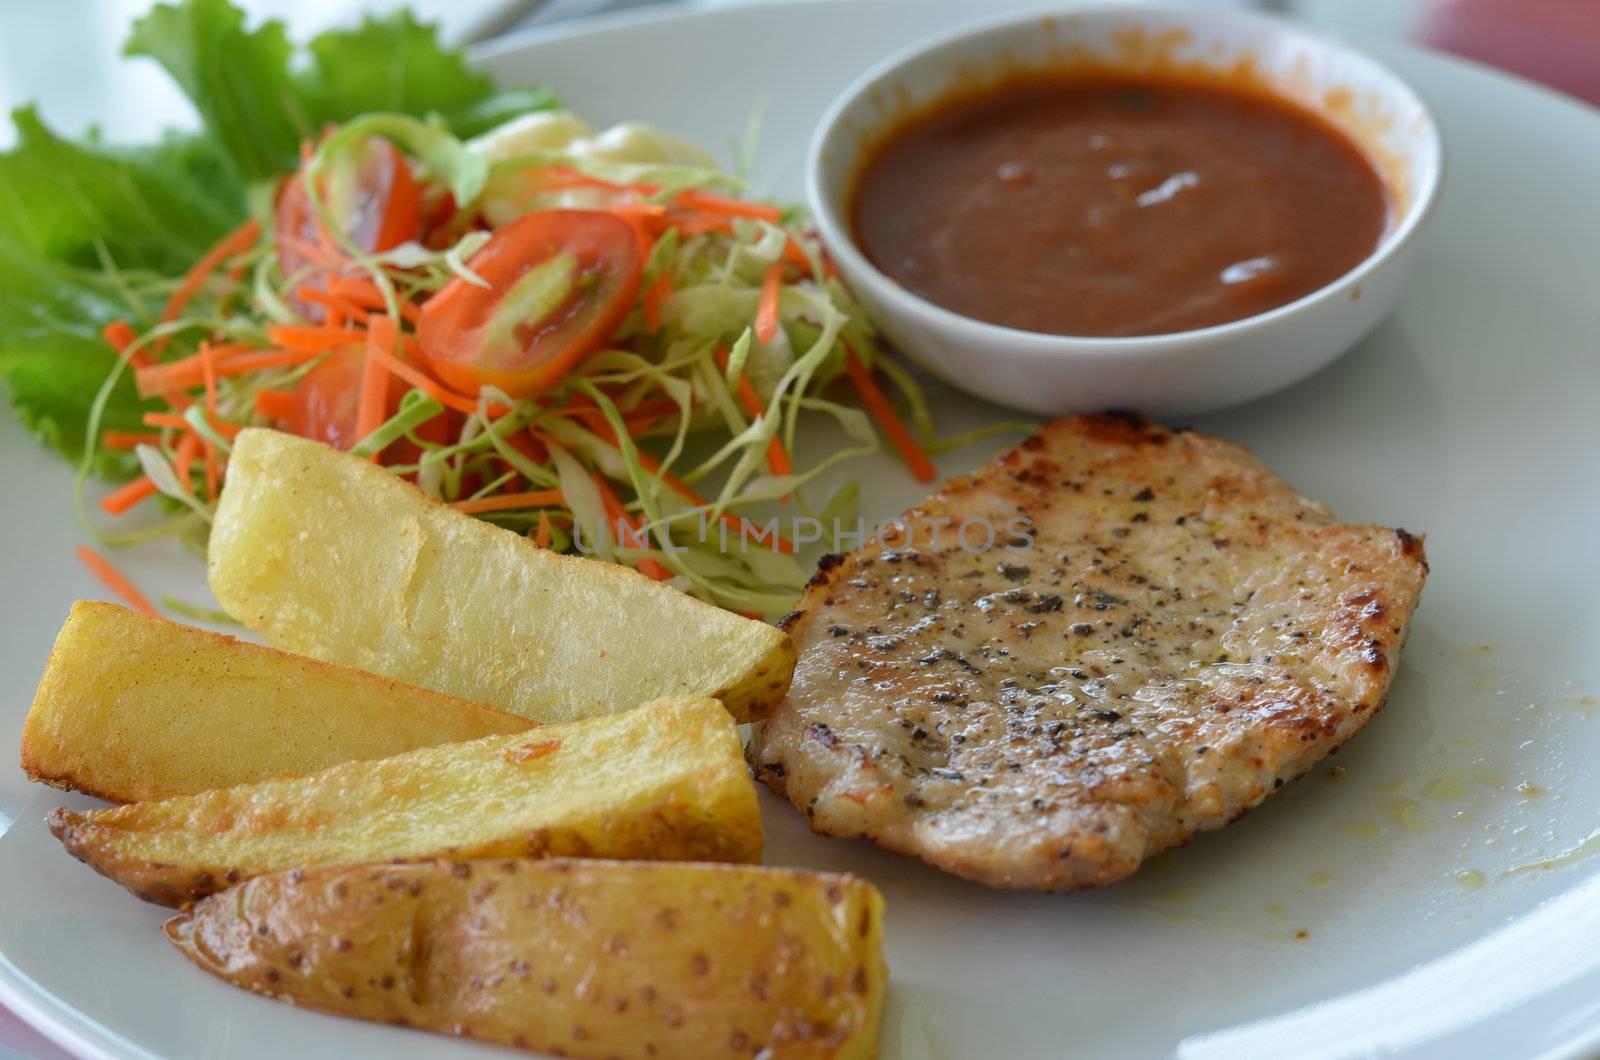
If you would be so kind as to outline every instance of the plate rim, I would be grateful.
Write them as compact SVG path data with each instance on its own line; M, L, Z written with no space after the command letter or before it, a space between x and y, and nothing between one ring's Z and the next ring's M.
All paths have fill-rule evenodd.
M669 23L722 21L733 18L763 18L773 12L804 12L824 19L830 10L859 12L863 5L881 9L917 6L917 0L756 0L723 6L650 6L592 15L553 25L516 30L468 47L469 60L476 68L514 61L522 53L576 39ZM162 1056L132 1041L37 983L0 947L0 1002L42 1036L75 1055L101 1060L165 1060ZM1405 40L1367 34L1340 34L1292 20L1311 33L1346 41L1361 50L1375 52L1387 66L1392 56L1418 58L1499 82L1504 86L1542 97L1541 106L1556 106L1600 126L1600 108L1526 77L1468 58L1449 54ZM1563 1037L1530 1056L1540 1060L1573 1060L1600 1055L1600 1017L1598 1013L1589 1023L1573 1026ZM1015 16L1059 12L1088 4L1095 0L1058 0L1052 3L1030 4L1009 9ZM978 25L992 18L992 14L964 15L944 29L919 36L916 41L928 40L968 25ZM1431 110L1435 102L1428 88L1412 85ZM16 824L10 820L0 835Z
M164 1060L161 1056L129 1040L41 986L19 968L4 951L0 948L0 1001L20 1020L63 1050L88 1060Z

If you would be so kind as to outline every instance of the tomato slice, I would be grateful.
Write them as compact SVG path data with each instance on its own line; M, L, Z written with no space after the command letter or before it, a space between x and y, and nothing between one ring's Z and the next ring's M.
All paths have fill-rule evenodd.
M387 250L415 237L420 229L422 206L421 192L406 158L391 142L380 137L370 137L353 146L350 156L337 162L328 176L327 201L334 216L340 220L347 235L355 245L368 252Z
M611 337L638 297L644 257L632 226L611 213L580 210L546 210L527 214L499 229L468 265L490 285L486 288L457 276L423 305L417 332L421 350L432 369L446 384L463 393L474 394L484 385L494 385L518 399L548 388Z
M293 410L283 426L288 432L321 442L346 452L362 439L357 434L361 383L366 355L360 346L352 345L332 353L309 372L295 389ZM442 444L448 440L451 415L448 411L419 425L414 432L421 439ZM399 463L413 463L419 454L418 447L403 437L385 450L384 457ZM390 383L389 402L393 408L410 387L395 377Z
M417 236L421 226L422 194L404 155L385 138L369 137L335 160L321 190L325 203L344 236L365 253L382 252ZM354 271L345 263L343 251L325 232L311 206L302 173L297 173L282 186L276 208L276 235L282 272L295 283L325 289L328 275ZM324 319L324 307L290 296L302 315L316 324Z
M334 352L310 371L295 389L294 408L285 426L290 433L322 442L342 451L348 451L360 440L356 435L360 387L365 360L364 352L356 345Z

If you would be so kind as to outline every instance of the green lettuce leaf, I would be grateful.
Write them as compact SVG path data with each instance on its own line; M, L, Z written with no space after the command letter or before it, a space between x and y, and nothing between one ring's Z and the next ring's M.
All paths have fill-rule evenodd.
M0 375L11 394L13 407L22 423L45 443L75 463L82 457L90 403L117 360L98 332L105 322L127 315L126 306L115 291L93 274L17 252L16 245L0 241L0 271L7 279L0 287ZM108 429L140 430L142 414L149 406L138 398L130 378L120 379L106 406L103 426ZM96 454L94 469L102 475L122 476L135 470L131 454L100 450Z
M74 461L83 454L90 405L117 358L99 335L106 323L125 319L141 330L155 323L164 299L163 279L179 276L219 238L245 218L252 189L296 167L301 140L373 109L422 117L433 114L463 137L527 111L554 105L548 93L534 89L498 90L486 76L469 69L461 52L440 48L433 29L402 13L368 19L355 29L325 33L296 50L279 21L247 28L243 13L226 0L181 0L157 5L134 25L125 52L158 60L195 104L203 129L195 135L170 134L158 144L130 148L107 145L94 133L78 142L50 132L31 107L16 111L17 144L0 155L0 372L17 415L36 435ZM147 408L125 376L110 395L102 421L106 429L137 429ZM128 456L100 451L94 456L96 470L112 474L132 471Z
M525 88L499 92L487 75L469 69L462 51L441 48L433 26L418 23L407 10L366 19L354 29L324 32L299 51L291 45L281 21L269 20L252 30L245 27L243 13L226 0L185 0L157 5L135 24L124 53L157 59L193 101L207 130L220 143L246 180L260 180L294 168L300 143L326 127L372 111L398 112L420 117L437 112L456 135L469 136L524 112L553 106L553 96L542 90Z
M292 50L282 21L270 20L253 30L246 30L244 13L226 0L187 0L174 4L158 4L134 23L123 54L150 57L160 63L193 103L206 130L226 152L246 180L262 179L294 168L300 142L318 128L301 106L289 73Z
M105 324L121 319L148 326L161 308L150 278L179 274L244 213L244 192L222 152L209 139L174 136L151 148L111 148L94 139L74 144L51 133L31 107L14 112L17 145L0 156L0 378L7 382L18 417L38 435L73 460L81 456L90 402L117 359L99 334ZM136 429L146 408L126 378L118 385L106 409L106 428ZM106 472L132 468L125 458L116 455L99 463Z
M200 138L174 136L151 148L116 148L100 143L96 137L75 144L49 131L33 107L23 107L12 114L18 140L13 149L0 155L0 238L40 258L94 269L103 264L95 249L98 242L119 266L178 275L244 215L244 190L212 143Z
M328 31L309 42L310 64L295 81L304 106L317 123L341 122L364 113L386 111L422 116L436 112L457 137L467 138L521 114L554 106L556 101L548 91L534 87L498 91L488 75L470 69L462 52L439 47L433 26L418 23L406 9L378 17L367 17L356 29Z

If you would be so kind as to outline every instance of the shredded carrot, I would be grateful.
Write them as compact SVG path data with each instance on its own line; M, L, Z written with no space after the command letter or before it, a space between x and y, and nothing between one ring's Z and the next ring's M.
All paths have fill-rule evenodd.
M340 326L347 320L353 320L362 325L369 323L370 315L366 310L351 303L339 296L310 285L303 284L296 289L296 294L302 301L322 306L325 311L323 326L332 327Z
M260 233L259 223L252 218L224 237L201 257L186 274L167 302L160 317L161 323L168 323L176 319L184 307L200 289L213 272L226 260L249 249L256 241ZM168 341L164 336L156 341L157 350L163 349Z
M101 444L106 449L125 451L131 451L141 444L159 445L162 437L157 433L108 430L102 435Z
M736 393L747 414L753 418L758 418L766 414L766 408L760 397L746 376L742 372L737 381ZM792 473L792 466L779 438L774 434L768 445L768 464L774 475L787 475ZM719 350L717 356L717 362L725 371L728 364L728 354L726 350Z
M637 519L629 516L615 492L602 476L594 479L611 524L607 529L617 532L620 537L624 528L640 539L644 548L649 550L648 538L644 535L645 517L642 512Z
M659 462L651 455L641 450L636 449L636 458L642 467L659 478L662 483L696 507L710 507L710 502L676 477L669 473L661 470ZM735 518L728 513L724 513L724 519Z
M629 192L645 196L657 194L661 189L657 184L622 184L587 174L573 167L560 165L553 165L547 167L538 174L538 189L543 190L566 190L576 188L597 188L620 192Z
M201 440L204 460L204 478L208 499L214 502L217 498L221 475L221 466L217 456L215 444L209 438L205 438Z
M374 351L392 355L398 342L397 327L392 317L374 317L368 334L367 353L361 377L355 436L359 439L364 439L381 425L387 417L387 397L390 378L385 366L373 356ZM370 460L377 462L380 454L373 453Z
M779 207L769 204L748 202L695 189L689 189L677 194L675 204L685 208L732 217L752 218L775 223L781 219L782 211Z
M321 351L278 349L265 349L235 353L219 360L217 370L219 376L231 376L274 367L297 366L308 362L321 355Z
M206 410L214 419L217 409L217 376L214 352L210 342L201 341L198 356L199 357L206 402Z
M646 451L636 448L635 454L639 464L677 494L696 507L711 508L711 502L670 473L662 471L659 461ZM723 511L718 521L739 532L745 540L756 527L731 512ZM617 436L603 420L599 423L590 425L593 432L609 445L618 446ZM780 534L774 534L773 549L785 554L794 554L795 545ZM757 540L765 540L758 535Z
M199 435L191 431L181 438L174 452L173 466L181 488L187 493L192 493L190 474L192 463L201 451L201 440Z
M775 434L768 442L768 463L773 474L781 476L792 474L792 465L779 437ZM746 405L752 416L760 416L764 411L759 399L746 381L743 389L748 390L745 395Z
M545 443L537 438L533 437L531 433L518 433L507 439L510 444L535 464L543 464L549 461L548 448Z
M769 343L776 337L779 325L779 298L783 273L787 263L780 259L772 263L766 271L760 293L754 325L755 335L763 344Z
M624 425L630 437L637 438L649 431L664 418L664 414L654 413L653 414L637 415L624 420Z
M90 572L131 607L152 617L162 617L148 599L136 589L128 579L105 559L88 546L81 545L76 548L77 555Z
M257 350L240 346L215 347L212 352L213 368L219 378L232 376L269 368L303 364L321 355L322 351L263 349ZM134 379L142 397L166 396L170 403L177 391L204 384L204 372L200 357L195 357L154 365L136 370Z
M635 526L634 520L627 515L625 510L615 492L605 480L597 477L594 480L600 494L603 506L606 510L608 517L615 523L624 523L630 528Z
M214 357L210 343L203 340L199 348L208 421L216 420L217 394L217 377ZM204 461L204 477L208 499L215 501L217 497L220 475L215 444L208 436L201 439Z
M272 325L267 328L268 340L287 350L321 353L349 344L364 341L365 335L361 329L320 325Z
M635 455L640 465L652 474L656 475L662 482L675 492L697 506L710 506L708 502L690 487L669 473L661 471L659 462L651 454L636 448ZM609 425L603 425L602 429L594 432L609 444L614 446L618 444L615 434L609 429Z
M379 349L368 348L368 356L376 361L392 374L432 397L446 407L467 414L477 412L477 402L443 387L421 371L401 361L397 358Z
M655 476L673 492L698 508L710 508L710 502L679 480L661 469L661 462L640 448L635 448L634 455L641 467ZM725 510L718 520L740 534L742 541L766 541L766 536L751 522ZM787 556L794 556L795 543L779 533L774 532L771 548ZM603 422L594 425L594 433L608 445L619 445L610 425ZM536 445L545 445L556 440L532 428L527 428ZM608 495L616 502L616 498L604 480L597 480L600 487L600 500L605 501ZM622 512L621 503L618 503L617 514Z
M807 273L812 272L812 264L800 246L792 238L785 242L783 250L784 259Z
M101 334L105 341L121 356L137 341L137 335L131 326L125 321L118 320L107 324L102 330ZM141 349L136 351L129 357L129 361L136 369L150 365L152 360L147 350Z
M123 351L136 340L136 334L130 324L123 320L116 320L105 325L101 332L102 338L119 353Z
M370 308L375 308L384 304L383 294L377 285L368 280L344 275L335 275L327 278L329 293L352 303Z
M452 502L450 506L458 511L468 514L474 514L564 504L562 491L551 489L507 494Z
M548 511L541 511L533 541L538 547L548 549L551 544L551 523Z
M293 391L273 390L262 390L257 393L255 399L255 408L259 414L275 420L287 420L293 416L296 408L296 396Z
M674 571L650 557L646 556L635 561L635 567L639 572L656 581L665 581L674 576Z
M198 354L187 358L139 367L135 372L135 381L141 396L147 397L160 395L164 390L184 389L204 384L204 373L203 358ZM230 347L224 352L231 352L235 347ZM242 351L245 347L236 347Z
M787 555L793 555L796 550L795 544L774 529L771 542L767 545L767 535L756 525L728 511L723 511L718 521L739 533L741 541L755 541L765 545L774 551ZM703 498L696 497L694 502L701 507L709 508L711 503ZM669 476L663 476L670 487L674 480Z
M824 277L833 278L838 275L836 267L829 256L825 246L819 246L818 252ZM785 249L785 254L790 254L792 258L804 258L804 254L796 244L791 240ZM819 239L818 230L814 224L804 226L803 233L814 241ZM796 264L800 264L802 268L809 272L811 268L810 263L796 260Z
M109 514L119 516L157 492L156 484L147 476L142 476L114 490L100 501L101 508Z
M915 477L922 482L932 482L936 476L936 470L931 460L910 431L897 415L869 372L853 350L847 346L844 363L846 370L869 412L878 423Z
M549 192L588 188L600 188L619 191L625 190L625 186L587 175L569 167L559 166L550 166L538 174L535 183L536 191Z
M645 290L642 299L642 309L647 324L652 331L658 331L662 325L661 305L672 293L670 278L667 270L663 269L651 286Z
M342 276L333 276L328 279L329 292L345 301L348 305L367 310L387 310L387 303L382 291L371 281ZM397 297L396 301L402 318L414 325L420 317L420 307L408 299Z
M680 235L685 238L708 233L732 234L732 223L728 218L715 215L679 212L668 214L665 220L668 226L677 230Z
M341 266L347 259L324 237L314 241L308 241L286 233L280 233L277 237L279 251L288 250L312 263L337 267Z
M668 212L666 207L658 203L629 200L625 200L611 204L606 207L607 211L625 219L641 219L652 220L664 217Z
M635 437L668 415L679 410L677 405L671 398L663 398L642 403L628 414L624 421L630 437ZM558 411L581 421L585 426L597 432L609 428L603 412L580 395Z
M143 414L143 422L148 426L188 430L192 427L183 416L177 414L152 412ZM238 434L243 425L208 417L206 422L218 433L227 438L232 438Z

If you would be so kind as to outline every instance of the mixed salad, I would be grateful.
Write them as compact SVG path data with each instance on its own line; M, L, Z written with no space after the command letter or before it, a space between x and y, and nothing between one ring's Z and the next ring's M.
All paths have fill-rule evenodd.
M160 5L135 25L127 52L160 60L197 105L205 131L136 150L59 139L29 109L17 113L18 144L0 163L0 371L25 422L79 465L79 495L93 474L126 479L85 523L108 546L172 535L201 549L225 479L231 438L247 424L289 430L378 462L444 502L527 535L544 547L601 555L733 609L766 616L786 610L807 575L778 523L755 515L792 509L821 520L854 516L855 486L814 497L816 479L836 464L877 451L883 434L918 478L932 480L930 419L911 375L884 354L872 329L793 210L745 197L745 183L698 149L636 123L595 131L538 89L499 90L404 13L323 35L296 51L275 22L252 30L225 0ZM850 444L802 465L796 438L830 419ZM909 409L906 425L884 388ZM160 520L120 518L160 509Z

